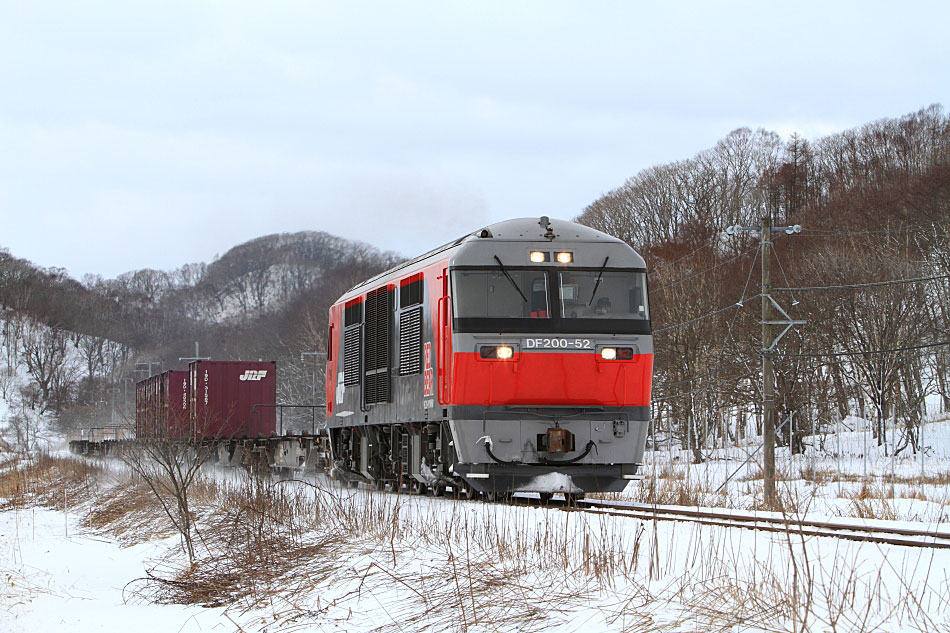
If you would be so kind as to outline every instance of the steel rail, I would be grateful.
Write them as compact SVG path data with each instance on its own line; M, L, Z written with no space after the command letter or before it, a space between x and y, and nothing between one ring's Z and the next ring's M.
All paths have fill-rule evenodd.
M577 511L646 520L675 521L685 521L718 527L735 527L773 533L786 533L798 536L815 536L911 547L950 549L950 533L945 532L914 530L908 528L852 525L827 521L799 520L759 516L735 515L699 510L652 507L639 504L627 505L581 500L573 507L561 507L567 511Z

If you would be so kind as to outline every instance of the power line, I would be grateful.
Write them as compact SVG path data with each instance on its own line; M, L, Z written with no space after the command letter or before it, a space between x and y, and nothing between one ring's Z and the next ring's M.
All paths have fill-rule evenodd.
M700 251L710 247L710 244L704 244L691 252L683 255L672 262L658 262L655 268L647 274L652 275L660 272L660 270L671 267L677 263L696 254Z
M814 353L786 354L775 354L774 357L779 358L814 357L826 357L855 356L875 354L882 354L896 352L917 350L950 345L950 340L941 342L919 345L888 349L867 350L848 352Z
M738 349L738 343L732 335L734 324L739 314L737 310L732 316L717 357L714 371L693 379L689 379L665 386L669 387L724 373L731 368L739 367L741 365L733 364L721 369L727 341L731 339ZM697 394L701 394L712 389L718 385L722 385L725 381L719 381L695 391L691 387L690 391L672 395L658 400L660 402L668 402L687 397L693 397ZM755 269L755 264L759 256L759 249L757 248L749 269L749 274L740 295L740 300L734 305L741 307L747 299L745 293L748 288L753 273ZM758 373L754 370L750 370L747 364L743 361L747 373L733 379L738 380ZM762 293L748 298L749 300L759 297Z
M665 383L662 388L667 389L671 387L694 382L721 375L728 372L729 369L739 368L749 370L744 361L729 364L724 366L718 365L716 369L705 374L688 378L670 383ZM746 375L751 375L747 373L737 376L733 378L740 378ZM754 373L759 372L756 369Z
M695 323L719 314L734 308L739 308L744 307L743 302L739 302L690 320L669 326L654 331L653 334L655 335L674 329ZM760 293L759 295L755 295L743 300L744 301L749 301L762 295Z
M758 245L746 249L728 259L724 260L709 268L692 274L669 283L656 289L652 289L651 292L655 294L664 291L669 288L680 284L690 279L703 275L719 268L747 254L754 249L758 249Z
M924 232L935 227L934 225L950 222L950 219L937 219L925 224L914 224L892 229L883 229L860 231L836 231L817 229L803 229L802 234L811 237L836 237L858 235L869 235L895 233L920 232Z
M885 350L874 350L863 352L799 354L785 354L777 355L775 359L792 358L838 358L838 360L808 363L797 367L799 371L840 364L848 361L844 357L864 354L885 353L901 351L909 351L946 345L950 345L950 340L938 343ZM666 403L689 398L694 398L719 387L759 375L759 370L755 369L745 373L731 375L726 379L714 381L707 385L694 389L667 394L657 398L651 398L652 403ZM729 369L743 367L737 363L732 363L719 370L672 383L668 383L662 386L668 388L694 382L728 373Z
M774 291L796 292L809 291L835 290L852 289L897 285L950 278L950 274L936 276L894 280L888 281L841 285L804 287L785 287L773 288Z

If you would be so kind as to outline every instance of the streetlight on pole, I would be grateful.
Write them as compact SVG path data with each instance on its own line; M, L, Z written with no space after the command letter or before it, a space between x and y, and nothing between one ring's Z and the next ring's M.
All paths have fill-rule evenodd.
M770 269L770 250L772 246L771 236L773 231L783 231L790 235L801 232L801 225L773 227L771 215L766 212L761 221L761 226L730 226L725 229L725 233L731 236L740 231L758 231L760 236L761 280L762 311L760 323L762 327L762 402L764 455L763 460L765 505L770 508L774 507L776 501L775 478L775 440L773 355L776 345L792 327L807 322L793 320L774 299L771 294ZM773 341L771 325L784 325L785 329ZM783 316L785 320L771 320L772 306Z

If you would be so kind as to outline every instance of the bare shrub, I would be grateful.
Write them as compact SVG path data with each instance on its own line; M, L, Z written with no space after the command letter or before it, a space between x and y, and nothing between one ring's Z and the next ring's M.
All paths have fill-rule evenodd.
M152 494L180 536L183 550L192 566L196 560L195 543L195 516L192 510L192 493L200 470L206 459L201 449L193 447L189 443L160 438L140 440L133 444L124 445L117 456Z

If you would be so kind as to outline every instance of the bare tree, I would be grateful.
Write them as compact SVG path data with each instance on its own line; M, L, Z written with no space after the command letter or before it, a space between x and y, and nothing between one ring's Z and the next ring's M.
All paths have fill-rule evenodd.
M195 517L191 508L191 494L201 468L207 457L200 448L186 441L169 438L167 432L157 437L140 438L133 444L125 444L118 454L120 459L147 485L180 536L182 549L193 567L196 557L195 546L196 526Z
M40 413L59 410L68 403L69 393L78 375L78 368L67 352L69 340L68 332L57 327L48 327L34 322L23 330L21 358L33 382L39 390L39 397L33 399L33 406L38 407Z

